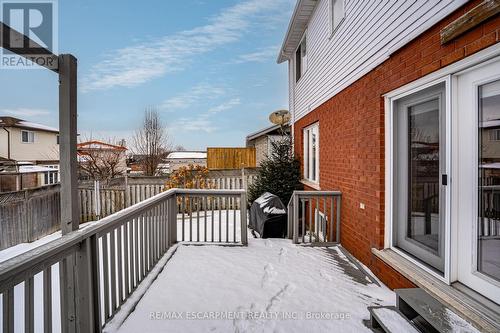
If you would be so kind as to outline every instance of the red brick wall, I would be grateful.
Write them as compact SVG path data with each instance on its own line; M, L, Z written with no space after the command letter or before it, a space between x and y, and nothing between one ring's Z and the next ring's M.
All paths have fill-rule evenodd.
M498 42L500 37L500 17L493 18L445 45L440 45L440 30L445 26L479 3L481 1L471 1L395 53L385 62L295 123L295 141L296 153L302 161L303 148L302 129L319 120L320 136L320 186L322 190L340 190L343 194L341 241L344 247L376 273L379 278L391 288L412 287L412 283L383 263L371 253L371 248L383 248L384 239L384 103L382 95ZM365 210L359 208L360 203L365 203Z

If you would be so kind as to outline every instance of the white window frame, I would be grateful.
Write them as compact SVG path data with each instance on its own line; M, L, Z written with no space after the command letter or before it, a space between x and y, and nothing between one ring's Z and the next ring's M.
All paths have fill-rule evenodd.
M457 102L457 94L454 82L454 75L469 69L476 65L490 61L494 61L494 57L500 56L500 42L466 58L392 91L384 95L385 107L385 149L385 188L386 192L385 199L385 223L384 248L389 248L431 275L448 284L457 280L458 244L458 237L456 228L452 230L450 225L452 212L451 207L453 200L453 194L456 190L453 186L452 151L457 148L450 145L454 142L451 137L457 133L451 133L452 123L452 110ZM423 263L409 255L393 247L393 209L394 183L393 179L394 175L394 122L394 100L401 98L442 82L446 82L446 142L451 143L446 152L446 169L452 172L449 175L446 203L445 242L445 259L444 276L436 272Z
M319 121L304 128L303 129L303 147L304 151L303 160L304 170L303 178L307 181L319 185L319 163L320 153L319 155L320 148L319 141L320 143ZM316 133L316 145L315 158L316 160L314 177L312 177L311 171L313 163L312 156L312 136L311 136L314 130Z
M21 130L21 142L27 144L31 144L35 142L35 132L33 131L25 130ZM23 134L26 133L27 133L28 137L28 141L24 141ZM31 137L31 142L30 140Z
M500 129L493 129L488 134L490 142L491 141L500 141Z
M306 30L303 35L294 53L294 74L295 82L298 83L304 76L307 70L308 66L308 57L307 52L308 54L307 39L307 30ZM298 74L297 72L298 60L300 60L300 76L296 75ZM297 52L300 47L301 53L300 57L301 58L297 57Z
M345 18L345 0L329 0L329 12L330 34L330 38L334 35L337 30L344 20Z

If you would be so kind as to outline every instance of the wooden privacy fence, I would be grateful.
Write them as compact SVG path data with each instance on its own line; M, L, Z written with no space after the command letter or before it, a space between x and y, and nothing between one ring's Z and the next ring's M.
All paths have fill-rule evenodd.
M80 222L84 222L93 221L110 215L125 208L147 199L162 192L164 189L164 185L153 185L147 184L145 185L128 185L125 190L125 186L119 187L105 188L101 188L97 196L94 188L79 188L80 214Z
M219 218L223 212L197 212L196 217L191 213L190 225L184 226L186 218L178 218L177 201L211 201L223 198L246 202L246 193L241 190L217 190L171 189L109 216L90 226L70 233L0 264L0 292L2 300L2 324L4 332L13 332L15 323L24 323L24 331L100 332L120 309L173 244L188 239L193 242L235 243L247 246L247 207L237 211L226 212L224 219ZM203 237L194 237L194 227L204 226ZM201 220L200 215L209 215L213 218ZM40 316L35 316L35 309L40 310ZM53 292L60 293L60 297L54 297ZM190 229L190 234L180 233ZM20 295L15 289L25 291ZM212 233L220 228L220 233Z
M125 208L145 200L164 191L164 185L128 185L125 190L125 186L108 188L101 188L97 197L94 188L79 188L80 210L80 222L85 222L94 221L112 214ZM256 171L250 171L242 172L237 170L239 172L228 173L222 172L220 173L214 172L208 180L208 185L210 189L225 190L247 190L248 186L254 182L256 178ZM221 200L221 208L224 209L229 206L228 200ZM239 201L233 205L235 209L240 209L240 203Z
M249 148L207 148L207 166L209 170L222 169L231 169L252 168L256 168L256 152L255 148Z
M60 226L60 190L59 185L52 185L44 187L0 194L0 250L22 243L31 242L59 230Z

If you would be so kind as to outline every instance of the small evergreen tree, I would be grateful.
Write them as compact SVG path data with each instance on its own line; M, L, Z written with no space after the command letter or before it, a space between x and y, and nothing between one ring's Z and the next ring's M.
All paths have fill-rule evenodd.
M286 206L294 190L298 190L302 189L301 181L300 164L299 160L294 157L291 141L291 136L287 134L280 140L271 142L271 154L262 162L255 182L249 186L248 197L250 204L264 193L269 192L278 196Z

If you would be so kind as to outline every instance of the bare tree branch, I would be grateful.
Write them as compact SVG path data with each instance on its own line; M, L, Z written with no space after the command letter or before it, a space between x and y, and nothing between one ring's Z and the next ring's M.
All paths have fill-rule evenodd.
M121 148L121 146L111 143L110 146L100 145L90 140L88 145L81 146L78 150L79 164L79 169L80 173L85 175L94 180L110 180L126 172L125 153L125 147Z
M145 174L145 175L152 176L156 175L158 165L165 156L168 151L170 146L167 128L161 121L159 113L155 108L150 107L145 110L142 127L136 131L133 139L134 147L134 152L141 157L140 163Z

